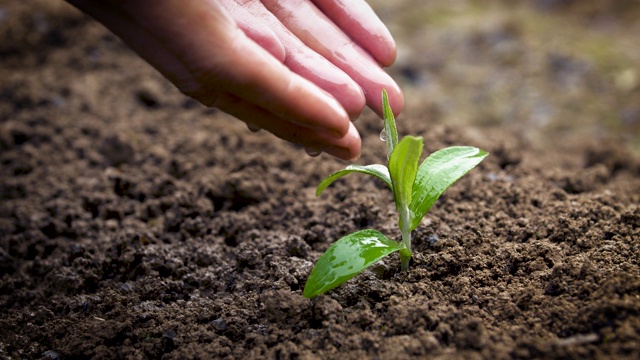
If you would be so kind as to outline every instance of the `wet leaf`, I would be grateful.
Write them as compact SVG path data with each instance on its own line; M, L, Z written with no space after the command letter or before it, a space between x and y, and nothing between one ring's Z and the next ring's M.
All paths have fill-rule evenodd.
M423 146L423 141L421 137L405 136L398 144L395 148L389 160L389 171L391 178L393 192L397 210L400 211L411 203L412 190Z
M318 186L316 190L316 196L319 196L322 192L325 189L332 183L336 180L342 177L351 173L356 172L374 176L384 181L387 186L392 190L392 185L391 180L388 169L384 165L376 164L364 166L356 165L349 165L344 169L334 173L325 178Z
M402 248L401 244L388 238L378 231L371 229L366 229L348 235L335 242L318 260L308 279L303 292L304 297L309 298L319 295L340 285L350 279L382 258Z
M383 89L382 95L383 103L383 107L384 129L387 147L387 159L389 159L394 149L398 142L398 135L394 117L392 110L389 104L387 91Z
M418 169L412 191L411 202L409 206L411 213L411 230L415 229L420 223L422 219L439 197L454 183L483 160L488 154L487 152L474 147L462 146L455 146L439 150L433 153L422 163Z

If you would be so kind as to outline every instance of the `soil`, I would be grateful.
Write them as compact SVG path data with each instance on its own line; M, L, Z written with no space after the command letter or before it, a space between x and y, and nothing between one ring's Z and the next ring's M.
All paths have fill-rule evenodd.
M625 46L638 28L637 7L621 1L592 1L585 11L576 1L536 1L517 7L497 1L482 5L459 1L446 10L442 0L421 8L412 1L373 2L398 39L402 49L397 66L389 70L403 84L409 104L398 120L399 133L423 135L428 152L450 145L474 145L492 154L442 196L414 234L414 255L409 271L400 272L398 256L391 256L335 290L311 300L302 297L302 289L314 262L335 239L362 228L375 228L397 239L397 219L389 190L372 178L354 176L338 182L317 198L313 191L321 178L346 165L327 156L308 158L302 149L262 132L250 133L241 122L187 99L100 25L62 3L41 0L0 4L0 359L194 359L198 358L351 359L458 358L639 359L640 351L640 159L635 148L640 127L639 46ZM384 163L385 149L379 138L382 122L368 111L356 123L364 138L361 164ZM612 36L596 54L560 46L576 39Z

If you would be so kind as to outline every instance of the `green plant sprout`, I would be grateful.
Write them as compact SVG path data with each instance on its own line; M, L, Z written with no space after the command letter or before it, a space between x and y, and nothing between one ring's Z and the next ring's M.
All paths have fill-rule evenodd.
M391 189L399 216L399 227L403 236L400 242L390 239L375 229L366 229L349 234L332 244L318 260L308 279L303 292L304 297L309 298L317 296L342 284L381 259L397 251L400 257L402 271L406 270L412 255L411 246L411 232L421 223L422 219L444 191L484 159L489 153L478 148L465 146L455 146L442 149L431 154L418 166L423 148L423 137L406 136L399 141L394 117L388 101L387 92L382 90L384 127L381 138L386 137L388 166L377 164L363 166L351 165L325 178L317 187L316 193L317 197L334 181L348 174L356 172L374 176L381 180Z

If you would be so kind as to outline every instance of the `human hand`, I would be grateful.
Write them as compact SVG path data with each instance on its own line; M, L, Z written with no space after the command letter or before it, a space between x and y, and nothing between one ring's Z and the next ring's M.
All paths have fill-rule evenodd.
M101 22L120 37L183 92L206 105L218 108L242 120L253 130L262 128L287 141L304 145L309 153L325 152L346 160L359 156L361 143L359 135L350 120L360 114L366 103L378 114L382 114L381 91L387 89L393 110L400 112L404 102L401 90L380 66L391 66L396 56L395 44L388 31L364 0L132 0L67 0Z

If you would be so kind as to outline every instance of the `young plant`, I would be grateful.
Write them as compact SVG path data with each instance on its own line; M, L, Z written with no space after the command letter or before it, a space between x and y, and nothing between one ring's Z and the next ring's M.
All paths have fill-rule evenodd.
M363 166L351 165L325 178L316 189L317 197L334 181L348 174L356 172L374 176L383 181L392 191L399 217L399 227L403 238L398 242L390 239L380 232L372 229L366 229L347 235L331 245L318 260L309 277L302 294L307 298L317 296L340 285L381 259L395 252L399 252L402 270L406 270L412 255L411 248L411 232L421 223L422 219L444 191L483 160L489 153L474 147L456 146L442 149L430 155L418 166L423 148L423 137L407 136L399 141L394 117L388 102L387 92L383 90L383 102L384 134L387 146L387 166L376 164Z

